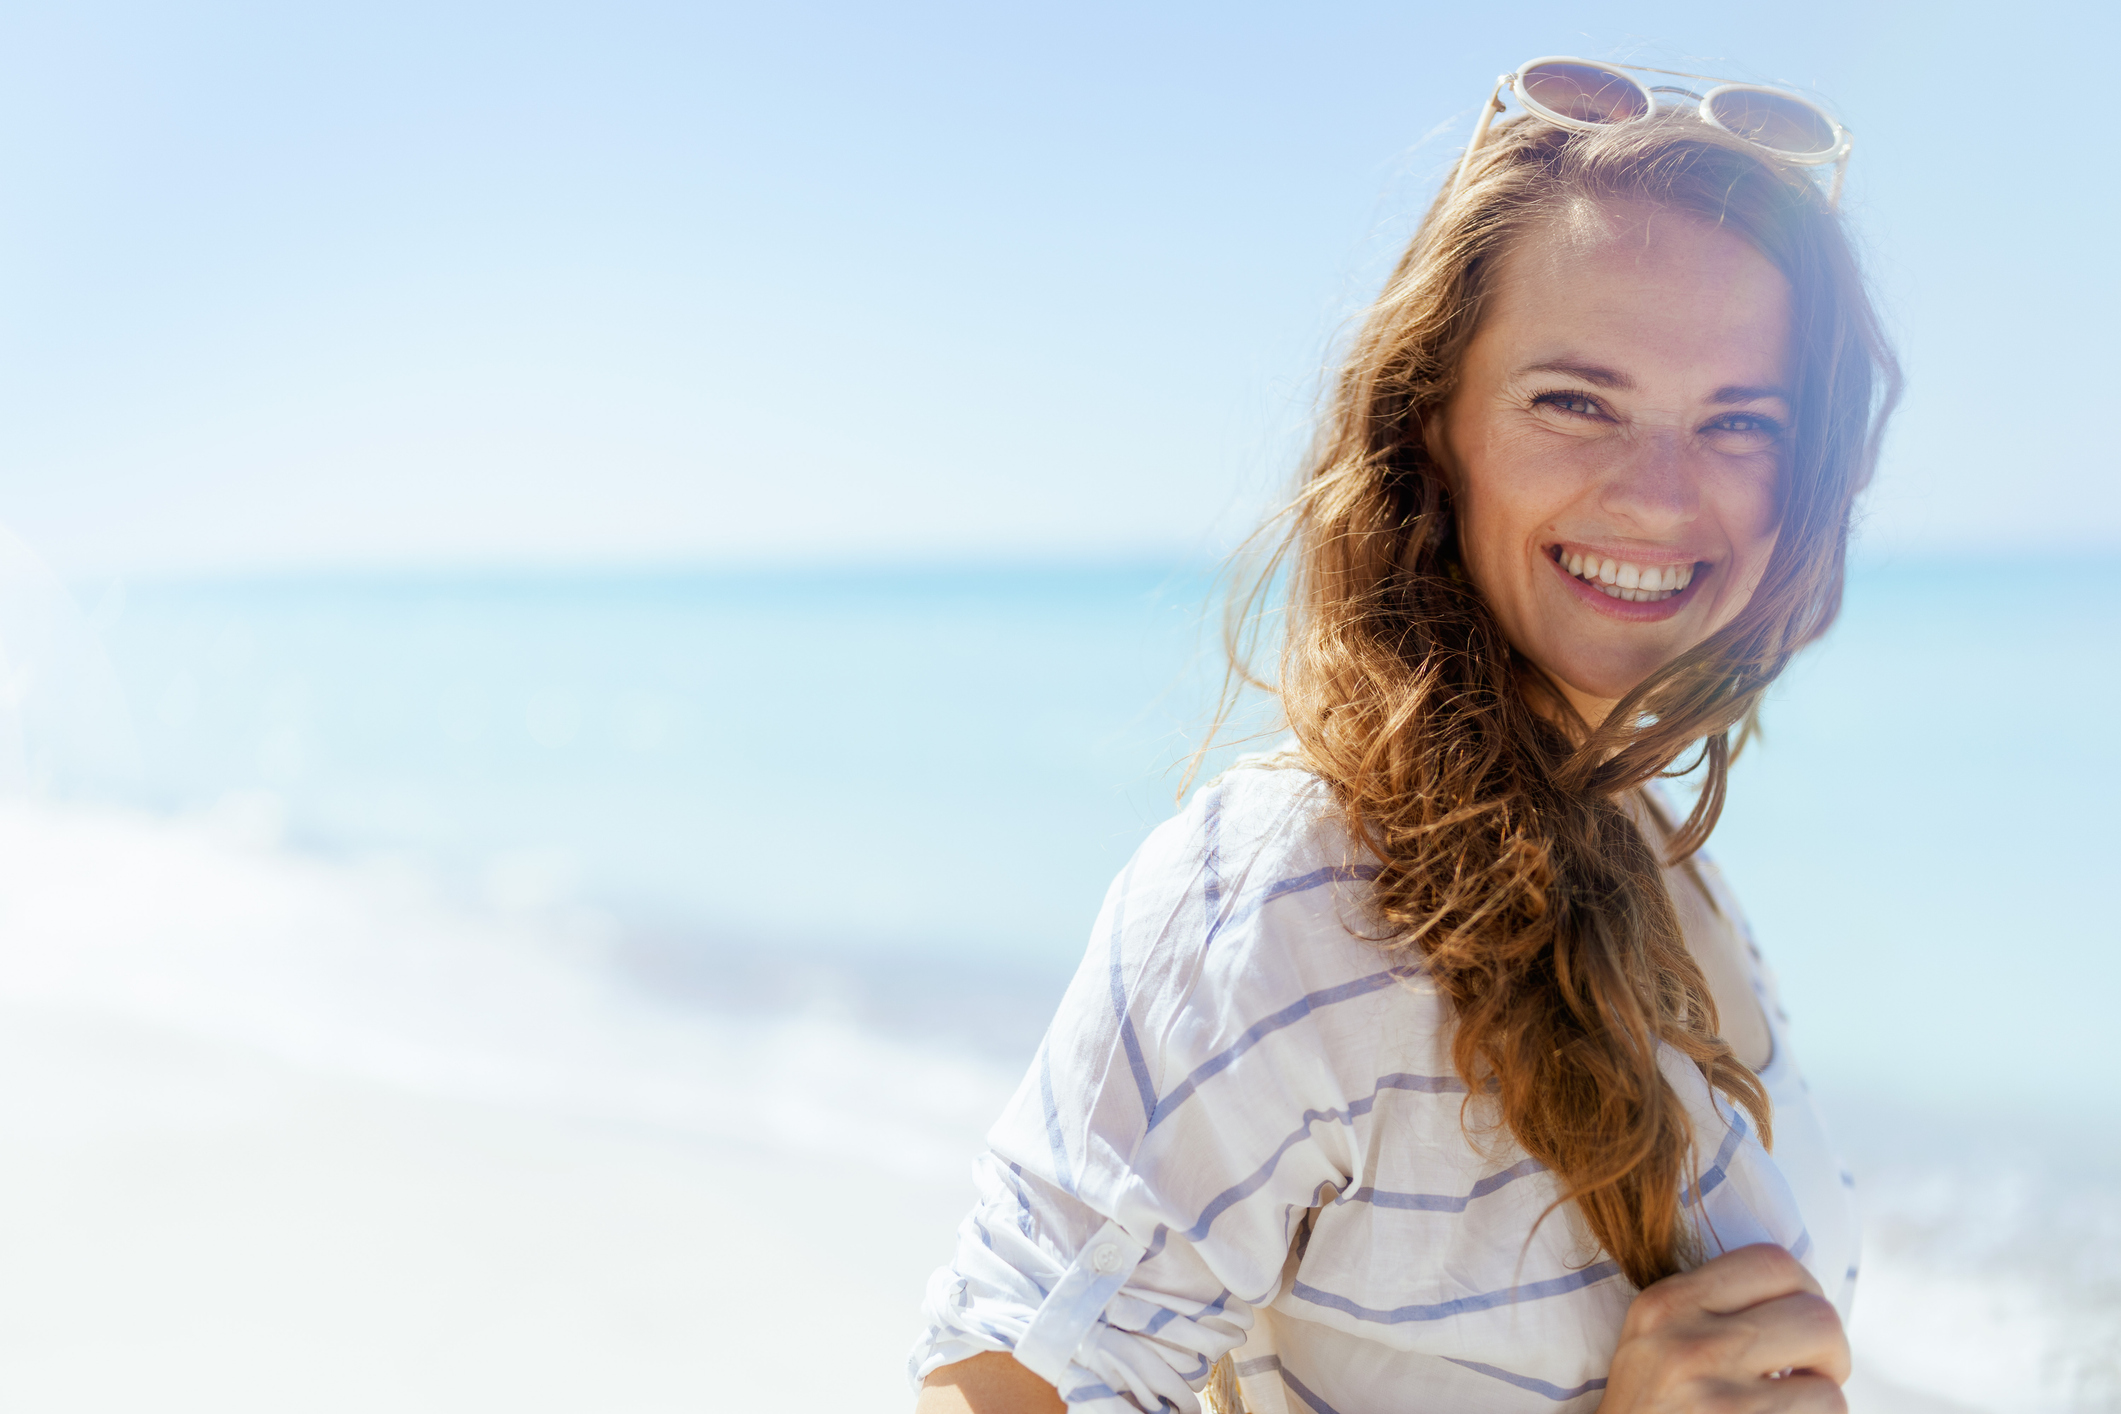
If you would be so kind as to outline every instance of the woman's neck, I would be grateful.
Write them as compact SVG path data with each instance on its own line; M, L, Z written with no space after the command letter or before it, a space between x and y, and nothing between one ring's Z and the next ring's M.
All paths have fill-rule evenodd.
M1555 686L1589 728L1595 731L1604 723L1618 703L1616 699L1606 699L1592 696L1582 692L1565 683L1557 681Z

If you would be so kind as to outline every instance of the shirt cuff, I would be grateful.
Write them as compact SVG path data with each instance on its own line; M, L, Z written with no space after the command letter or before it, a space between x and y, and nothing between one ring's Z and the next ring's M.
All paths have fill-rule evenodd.
M1018 1361L1057 1387L1086 1336L1101 1319L1108 1303L1128 1280L1145 1254L1146 1248L1109 1220L1085 1243L1060 1280L1042 1302L1015 1348Z

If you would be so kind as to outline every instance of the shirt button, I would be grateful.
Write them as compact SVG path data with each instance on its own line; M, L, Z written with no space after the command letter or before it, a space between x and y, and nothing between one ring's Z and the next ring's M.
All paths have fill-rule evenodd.
M1116 1245L1107 1243L1096 1248L1092 1255L1092 1263L1096 1271L1102 1274L1111 1274L1121 1267L1121 1257Z

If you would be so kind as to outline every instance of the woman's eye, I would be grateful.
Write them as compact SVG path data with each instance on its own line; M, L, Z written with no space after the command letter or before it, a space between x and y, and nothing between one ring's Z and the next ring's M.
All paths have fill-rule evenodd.
M1602 414L1602 410L1595 400L1581 393L1555 392L1541 395L1534 399L1535 405L1546 406L1571 415L1587 417L1595 417Z
M1782 431L1781 425L1769 417L1751 414L1730 414L1719 418L1709 424L1707 430L1713 433L1731 433L1766 439L1778 438Z

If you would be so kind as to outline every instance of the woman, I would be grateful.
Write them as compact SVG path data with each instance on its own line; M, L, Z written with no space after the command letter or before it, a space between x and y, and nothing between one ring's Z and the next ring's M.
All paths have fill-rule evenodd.
M1731 748L1781 669L1836 616L1852 501L1867 481L1898 378L1828 197L1788 161L1696 114L1652 113L1646 91L1636 114L1535 104L1468 154L1356 335L1287 526L1288 629L1277 687L1295 741L1212 782L1146 843L1109 894L1086 960L980 1168L981 1199L928 1295L929 1329L914 1352L923 1412L1196 1408L1348 1414L1387 1409L1840 1409L1857 1239L1847 1191L1788 1051L1779 1011L1732 899L1699 849L1718 817ZM1655 792L1655 778L1695 763L1705 785L1683 822Z

